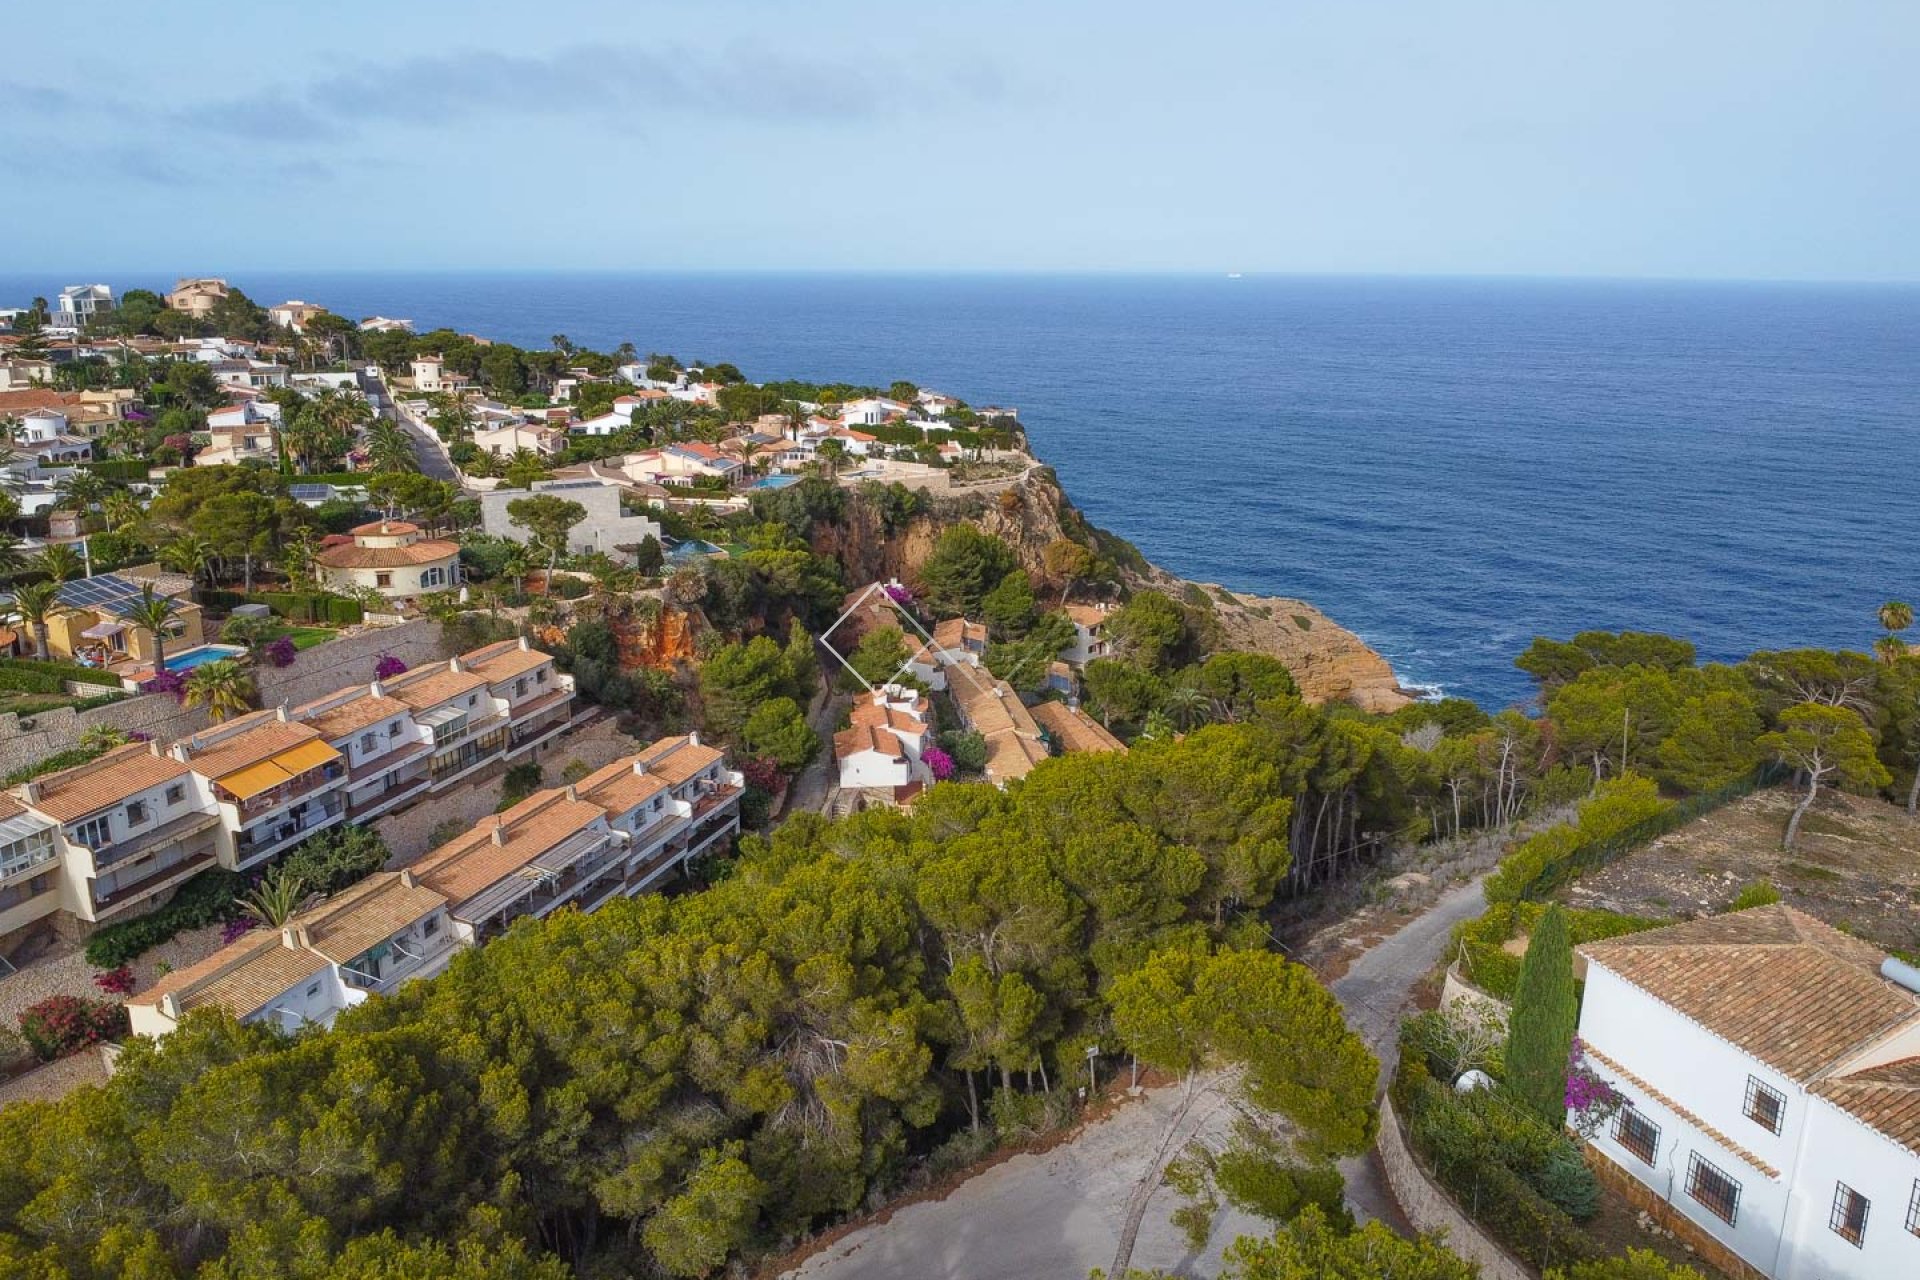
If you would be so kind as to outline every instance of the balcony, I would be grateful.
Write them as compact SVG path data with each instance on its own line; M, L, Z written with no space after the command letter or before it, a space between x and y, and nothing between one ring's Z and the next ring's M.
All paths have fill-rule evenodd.
M422 773L403 780L395 787L384 789L357 803L350 802L347 807L347 817L350 822L358 823L390 811L427 793L433 780L428 774Z
M104 874L112 867L127 860L159 849L213 829L220 822L217 814L196 812L186 814L120 840L91 850L92 874L96 876Z
M330 786L346 777L346 770L341 764L333 763L311 770L285 783L237 802L223 796L230 803L236 803L243 822L270 812L314 792Z
M350 785L362 783L369 778L395 770L401 765L422 756L432 749L432 744L416 739L367 758L361 763L350 768L347 775Z
M311 802L300 811L284 815L255 829L241 832L235 842L236 860L239 867L243 867L285 847L312 832L337 822L346 812L346 804L336 795L329 795L317 802Z
M143 903L155 894L215 865L215 855L209 851L191 855L131 882L117 885L104 893L91 889L94 921L102 921Z

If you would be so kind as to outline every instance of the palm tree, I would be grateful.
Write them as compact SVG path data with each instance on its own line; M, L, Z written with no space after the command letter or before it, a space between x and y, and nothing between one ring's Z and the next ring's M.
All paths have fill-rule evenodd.
M15 593L14 608L33 633L36 656L43 659L49 658L48 623L52 617L68 611L68 607L58 598L59 582L49 581L20 586Z
M130 604L125 615L129 620L149 633L152 641L154 670L156 674L165 671L164 650L166 629L179 614L178 604L170 597L157 594L150 583L143 585L141 599Z
M525 544L516 543L506 556L502 566L502 571L514 580L516 597L525 596L524 579L531 570L532 565L529 552Z
M26 560L20 548L19 540L9 532L0 531L0 577L9 576L18 572L25 566Z
M188 707L206 705L213 721L218 722L250 710L254 691L251 679L238 662L231 659L223 659L197 666L187 679L185 687L185 703Z
M750 436L740 438L736 443L737 450L743 465L745 476L750 480L755 473L756 467L755 461L757 456L764 451L766 445Z
M203 574L209 574L218 556L209 540L199 534L187 533L178 537L161 549L159 559L163 567L196 580Z
M59 480L56 487L63 501L82 513L89 511L96 504L104 500L111 491L111 486L95 472L87 468L76 465L68 470Z
M81 575L84 568L82 557L68 543L54 543L44 546L32 566L56 583L68 581Z
M1182 730L1190 730L1207 718L1211 708L1210 699L1196 686L1190 683L1180 682L1170 686L1162 700L1162 709Z
M1912 625L1914 618L1914 612L1911 605L1900 601L1889 601L1881 606L1878 611L1878 617L1884 629L1890 633L1902 632Z
M291 581L303 582L312 579L315 558L318 550L309 531L303 528L296 536L285 543L281 555L281 566Z
M828 439L821 442L816 449L816 455L830 480L836 478L840 469L848 455L845 443L836 439Z
M102 504L102 511L110 530L122 529L137 522L143 514L143 508L137 498L127 491L119 490L108 495Z
M393 421L383 420L374 424L367 434L367 453L374 470L390 472L421 470L411 436Z
M1899 635L1889 633L1875 640L1873 647L1876 654L1884 663L1891 665L1899 661L1907 655L1908 645Z
M266 876L256 888L242 899L240 904L245 915L258 924L267 928L280 928L297 911L305 895L305 885L298 875L281 872Z
M146 437L144 429L137 423L118 418L102 434L101 441L116 456L131 458L138 456L145 447Z

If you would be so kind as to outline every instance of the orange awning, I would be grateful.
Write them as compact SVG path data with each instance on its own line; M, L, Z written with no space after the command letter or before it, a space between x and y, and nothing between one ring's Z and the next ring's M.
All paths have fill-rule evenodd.
M270 762L283 769L290 775L297 775L340 759L340 752L323 742L315 740L307 742L272 757Z
M267 760L244 768L219 780L219 786L243 801L323 765L340 759L340 753L323 742L309 741L275 755Z

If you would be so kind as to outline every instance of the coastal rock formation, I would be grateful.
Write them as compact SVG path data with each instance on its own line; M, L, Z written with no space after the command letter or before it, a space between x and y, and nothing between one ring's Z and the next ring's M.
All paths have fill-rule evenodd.
M931 511L889 529L876 506L850 502L841 520L815 525L812 548L844 565L847 581L857 583L896 578L909 582L930 554L941 528L965 519L1007 542L1036 583L1048 580L1043 555L1048 544L1065 537L1092 546L1114 563L1128 588L1152 587L1189 603L1204 595L1227 643L1235 648L1270 654L1286 664L1309 702L1347 700L1369 712L1390 712L1410 702L1387 661L1356 636L1310 604L1295 600L1240 595L1210 584L1191 584L1151 564L1129 543L1092 526L1066 496L1050 467L1035 467L1023 476L979 493L939 500Z
M1402 689L1389 663L1358 637L1309 604L1298 600L1240 595L1211 584L1200 584L1200 588L1216 598L1215 614L1231 647L1271 654L1286 664L1308 702L1348 701L1368 712L1389 713L1415 700Z

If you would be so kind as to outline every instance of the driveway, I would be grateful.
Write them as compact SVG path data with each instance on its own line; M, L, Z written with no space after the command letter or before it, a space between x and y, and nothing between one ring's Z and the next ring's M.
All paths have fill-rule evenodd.
M1345 974L1330 984L1330 990L1342 1006L1349 1024L1360 1033L1381 1063L1380 1086L1383 1092L1397 1061L1398 1028L1416 984L1444 955L1454 926L1485 911L1484 874L1447 892L1429 909L1355 959ZM1360 1218L1378 1218L1406 1233L1408 1225L1388 1190L1376 1156L1372 1152L1341 1162L1349 1205Z
M930 1280L1027 1280L1034 1277L1079 1277L1111 1263L1128 1198L1151 1161L1182 1095L1178 1085L1148 1092L1044 1154L1014 1156L963 1183L944 1199L905 1205L884 1222L850 1232L785 1275L791 1280L893 1280L908 1276ZM1453 925L1485 910L1480 879L1447 892L1433 907L1356 959L1347 974L1330 985L1351 1023L1383 1061L1382 1083L1390 1069L1399 1021L1416 983L1444 954ZM1240 1235L1267 1235L1272 1225L1227 1207L1216 1217L1206 1250L1195 1252L1169 1218L1180 1199L1164 1187L1153 1195L1137 1241L1132 1266L1201 1278L1218 1274L1225 1245ZM1409 1230L1371 1156L1342 1162L1350 1204L1360 1217L1381 1219L1404 1232ZM1232 1120L1227 1109L1196 1107L1188 1130L1221 1135Z

